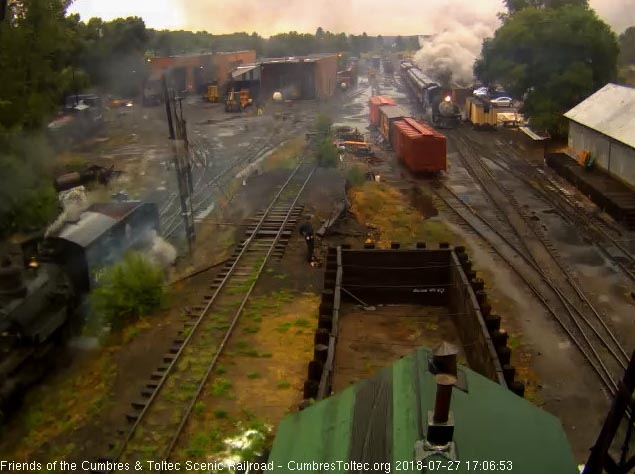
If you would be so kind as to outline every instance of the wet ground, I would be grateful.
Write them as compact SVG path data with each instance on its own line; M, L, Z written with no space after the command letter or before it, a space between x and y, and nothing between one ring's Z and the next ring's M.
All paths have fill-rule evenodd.
M404 202L451 231L452 243L465 242L477 270L484 277L492 304L509 332L514 366L518 367L519 379L527 384L528 398L561 419L578 461L584 461L599 429L609 403L598 388L598 381L564 333L512 271L481 239L461 225L450 214L435 208L427 180L416 180L397 164L390 150L377 149L377 158L370 166L381 174L383 182L402 193ZM55 456L84 459L102 454L115 434L127 426L124 415L146 377L160 364L161 358L180 324L181 308L198 301L215 274L213 269L189 280L174 292L172 308L143 327L126 342L108 348L104 371L114 372L112 382L102 389L96 409L76 404L63 393L72 383L103 367L95 362L104 352L88 351L67 368L50 378L27 399L22 416L15 419L4 433L0 450L4 458L45 459ZM222 106L201 103L197 98L183 104L195 157L194 179L201 187L241 157L256 159L263 140L301 136L319 112L331 113L337 123L355 126L372 140L367 104L372 90L363 84L345 100L341 98L329 104L294 103L293 118L283 121L267 108L264 117L225 114ZM569 223L506 174L494 161L504 159L502 145L515 138L506 132L479 133L468 131L491 155L490 170L513 191L517 200L532 209L561 255L627 347L633 348L633 303L627 298L630 285L594 246L585 241ZM165 220L176 214L174 170L168 166L171 154L162 107L112 113L109 139L81 151L95 161L112 163L127 172L108 191L127 191L132 196L153 199L161 205ZM435 345L436 337L453 340L454 328L445 326L440 314L419 314L415 308L384 307L373 314L351 308L343 337L351 336L338 355L342 377L335 385L342 387L411 350L413 344ZM231 178L204 203L203 210L214 204L209 214L199 218L196 251L178 265L180 275L225 259L243 232L238 224L262 208L286 177L286 171L277 168L249 178L243 187L237 169L228 174ZM310 303L285 308L285 316L262 333L273 359L258 359L252 371L241 366L233 377L240 397L224 399L216 409L228 412L257 404L260 391L267 390L266 416L273 422L298 402L310 353L284 362L277 373L274 363L289 334L276 328L293 326L300 312L311 312ZM319 294L323 271L304 265L304 243L293 238L282 261L273 265L271 280L258 288L260 297L283 288L300 293ZM317 229L344 195L344 179L341 171L319 169L302 197ZM441 178L479 213L496 218L477 183L469 176L450 139L447 175ZM318 256L323 255L327 245L342 243L361 244L369 232L366 222L356 222L353 216L345 216L328 239L317 241ZM381 80L379 93L392 97L416 116L421 115L395 80ZM67 405L43 417L41 400L54 407L63 399ZM519 146L517 150L538 167L542 163L535 153ZM402 339L404 345L377 344L370 348L368 342L388 342ZM430 242L441 234L424 229ZM435 330L420 331L425 324L436 324ZM406 315L407 325L394 324ZM267 377L248 377L256 372ZM367 339L361 344L359 333Z

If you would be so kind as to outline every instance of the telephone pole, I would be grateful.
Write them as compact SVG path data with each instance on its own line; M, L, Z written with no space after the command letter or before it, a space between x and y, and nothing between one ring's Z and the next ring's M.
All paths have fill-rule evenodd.
M177 111L176 97L171 98L167 85L167 80L165 74L163 77L163 86L169 132L169 137L172 142L173 155L173 161L177 177L181 210L186 237L188 245L188 251L191 256L195 239L195 231L192 199L193 191L193 186L191 174L191 165L189 157L189 145L187 141L186 122L183 116L182 105L179 97L180 113L180 117ZM176 134L174 123L176 121Z

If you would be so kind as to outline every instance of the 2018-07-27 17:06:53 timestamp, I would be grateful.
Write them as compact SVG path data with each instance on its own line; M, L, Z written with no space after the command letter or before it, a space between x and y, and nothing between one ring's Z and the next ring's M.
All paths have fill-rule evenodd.
M510 473L513 469L512 461L478 460L437 460L415 461L395 461L393 465L395 472L404 471L420 470L425 469L429 472L449 472L461 470L463 471L478 472L506 471Z

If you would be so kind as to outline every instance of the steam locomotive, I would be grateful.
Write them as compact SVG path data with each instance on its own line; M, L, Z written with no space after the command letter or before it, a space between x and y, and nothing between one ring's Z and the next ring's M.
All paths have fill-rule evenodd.
M104 268L118 261L128 249L146 245L159 229L159 214L156 204L128 201L124 202L93 204L78 216L70 218L54 236L27 240L0 259L0 379L0 414L20 398L23 392L49 371L55 362L55 353L82 319L83 308L82 299L97 283Z
M410 61L402 61L400 65L400 74L408 88L412 92L423 111L424 116L437 128L454 128L458 126L461 121L461 111L454 98L454 91L448 88L442 87L428 76Z

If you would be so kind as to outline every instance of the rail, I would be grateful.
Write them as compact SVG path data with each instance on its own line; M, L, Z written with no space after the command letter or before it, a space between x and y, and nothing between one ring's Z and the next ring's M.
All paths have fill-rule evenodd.
M293 171L274 197L238 253L214 292L200 309L190 331L169 363L120 447L116 456L117 461L134 461L147 452L150 445L156 460L159 455L162 460L168 459L179 437L189 418L193 408L228 340L267 262L271 256L280 238L287 229L290 218L296 211L296 204L301 194L315 171L315 166L301 162ZM287 212L279 225L277 233L266 248L251 245L257 240L262 242L257 233L267 221L272 210L283 204ZM214 329L211 323L218 323L219 318L212 320L208 315L213 307L232 308L233 314L229 326L221 338L210 339L207 329ZM252 269L250 285L245 289L241 274L235 274L235 269L251 260L255 265ZM174 387L197 387L194 392L185 396L176 397L169 391ZM193 362L181 363L193 354L210 356L203 369L203 363L197 365ZM281 197L285 191L288 195L293 183L295 187L292 197ZM238 295L228 290L242 289L242 294ZM179 421L165 422L165 413L169 414L169 419Z

